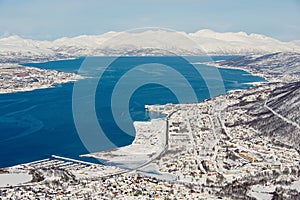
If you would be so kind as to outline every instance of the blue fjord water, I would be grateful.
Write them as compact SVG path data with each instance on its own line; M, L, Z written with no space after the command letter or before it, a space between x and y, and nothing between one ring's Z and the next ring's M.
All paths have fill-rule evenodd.
M0 167L5 167L21 163L28 162L49 157L53 154L78 159L78 155L88 153L81 141L76 130L72 113L72 96L74 83L66 83L68 84L57 85L53 88L36 90L28 92L23 92L0 95ZM118 127L114 121L110 107L111 95L115 85L126 73L135 66L152 63L149 67L150 73L155 73L158 82L161 79L168 79L168 71L156 70L155 65L159 63L167 65L171 65L185 77L189 82L197 95L197 100L201 101L210 97L204 82L186 62L179 57L123 57L114 62L103 72L100 84L97 89L95 97L96 102L95 107L99 123L111 141L117 146L122 146L130 144L134 138L126 134ZM144 109L144 104L155 104L178 103L177 99L170 89L158 84L153 83L141 86L133 94L130 99L129 106L130 114L133 120L149 120L149 116ZM260 81L264 81L262 77L253 76L246 72L241 70L231 69L219 69L226 91L234 89L244 89L250 87L248 83ZM64 60L41 63L31 63L23 64L26 66L33 66L46 69L53 69L68 72L77 72L85 58L79 58L72 60ZM90 78L79 81L89 84L96 80L95 71L86 71L86 75ZM104 70L104 62L112 58L106 57L97 58L97 66L94 70ZM207 57L190 57L188 60L193 63L209 61ZM204 70L211 68L203 64L194 64L194 66L199 67ZM213 60L218 60L227 59L231 57L213 57ZM182 82L173 82L175 87L182 87ZM99 145L99 150L107 150ZM144 77L136 77L138 81Z

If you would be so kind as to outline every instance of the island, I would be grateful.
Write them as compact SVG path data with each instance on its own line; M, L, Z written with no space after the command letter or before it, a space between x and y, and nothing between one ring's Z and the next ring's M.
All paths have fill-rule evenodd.
M68 73L55 70L49 70L33 67L23 66L16 64L8 63L0 64L0 94L11 93L19 92L30 91L37 89L50 88L57 84L61 84L78 80L83 79L83 77L77 74L73 73Z

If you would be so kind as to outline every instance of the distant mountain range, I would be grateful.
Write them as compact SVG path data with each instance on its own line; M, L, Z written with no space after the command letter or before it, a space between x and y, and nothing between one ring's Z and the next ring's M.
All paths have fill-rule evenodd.
M300 52L300 48L299 41L283 42L267 36L256 34L248 34L244 32L232 33L234 32L220 33L209 30L201 30L194 33L176 32L158 29L156 30L148 30L137 32L110 32L100 35L85 35L69 38L65 37L52 41L42 41L22 38L18 36L12 36L0 39L0 62L16 62L22 60L32 60L55 59L82 56L108 56L131 55L204 55L237 55L260 54L279 52Z

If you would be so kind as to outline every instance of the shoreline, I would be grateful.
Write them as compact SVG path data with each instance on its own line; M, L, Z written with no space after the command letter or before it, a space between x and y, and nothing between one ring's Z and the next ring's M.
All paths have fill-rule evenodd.
M129 145L108 150L104 151L91 153L82 155L79 157L90 157L95 158L101 161L105 165L118 167L126 169L133 169L138 168L151 160L156 157L159 152L163 151L167 138L165 133L166 127L166 118L159 118L157 119L152 119L149 121L135 121L134 126L136 130L135 140Z
M50 85L45 85L44 87L28 88L23 90L19 90L6 93L1 93L1 91L0 90L0 95L3 94L8 94L22 92L32 91L36 90L43 89L55 88L55 84L63 84L73 82L84 79L86 77L81 77L78 79L74 79L76 80L71 79L64 82L58 83L54 83ZM262 76L260 77L266 78L260 74L254 74L250 71L239 67L235 67L227 66L226 67L218 65L218 63L203 62L203 64L208 65L206 66L211 66L219 68L232 69L237 69L245 71L253 75ZM138 134L135 137L133 142L129 145L121 147L117 147L117 148L105 151L101 151L104 153L112 152L117 150L121 148L127 147L131 145L136 143L136 141ZM245 84L255 86L259 86L263 84L270 83L267 79L266 81L268 82L256 82L242 83ZM151 123L151 118L150 121L135 121L134 124L139 123ZM226 92L226 94L233 91L237 90L241 90L243 91L248 89L234 89ZM110 160L104 159L103 155L102 157L101 155L101 160L105 163ZM90 155L93 158L98 158L94 156L91 155L94 153L90 153L83 156L90 157L86 155ZM204 99L203 101L197 102L193 102L196 103L200 103L215 97L210 97L212 98ZM167 119L168 116L163 116L165 117L161 118L163 120ZM166 105L159 105L162 107L168 106L168 104L164 104ZM153 111L159 113L166 115L160 111ZM152 106L152 105L145 105L145 109L147 110L147 106ZM153 105L155 107L157 107L157 105ZM134 125L134 126L136 130L136 125ZM83 155L79 155L80 158ZM81 76L79 75L75 74L77 75L75 76ZM70 58L73 59L75 58Z
M79 75L75 73L62 72L57 70L51 70L35 67L27 66L23 66L16 64L7 63L7 64L0 65L0 79L1 77L0 85L1 89L0 90L0 94L7 94L23 92L27 92L42 89L55 88L55 85L65 84L66 83L75 82L86 78L86 77Z
M257 99L267 87L267 92L273 91L272 87L267 86L243 90L227 96L228 103L220 105L220 101L224 100L221 95L212 100L193 104L171 104L163 106L145 106L151 110L162 110L170 114L175 110L179 110L170 119L170 126L169 133L170 139L169 152L137 169L129 170L120 169L113 166L94 166L86 167L70 164L65 168L67 172L73 174L80 181L75 184L66 181L62 178L58 179L63 186L66 184L71 193L77 195L78 191L87 191L92 195L102 192L117 191L119 196L123 197L127 195L121 192L127 190L126 186L132 186L134 192L138 188L149 188L152 192L169 191L168 188L176 188L180 185L187 186L189 193L194 192L203 198L207 192L215 197L233 195L232 191L226 189L232 186L247 192L246 196L250 197L260 191L262 187L268 189L269 185L260 184L260 180L277 180L271 174L275 171L279 176L279 180L294 177L292 171L296 166L292 162L299 159L299 155L288 147L273 146L270 140L252 139L248 137L257 132L253 129L246 129L240 130L241 126L230 128L224 125L224 120L234 121L242 119L248 120L247 113L230 111L231 115L221 115L224 109L237 103L233 97L242 97L246 94L247 99ZM289 191L296 188L299 192L299 177L287 180L292 186L287 188ZM61 161L53 160L51 164L47 161L41 164L51 169L52 164L59 166ZM48 188L45 182L35 182L32 188ZM284 185L280 183L269 182L273 192ZM280 161L275 163L268 159L269 155ZM244 188L244 180L249 182L250 188ZM52 177L48 176L46 181L54 182ZM62 190L53 184L56 192ZM238 105L235 111L242 111ZM55 169L54 173L60 172L59 169ZM182 193L184 188L177 189ZM231 156L237 157L232 160ZM165 186L161 181L165 181ZM108 185L103 184L108 181ZM48 171L42 173L48 174Z
M74 76L70 79L56 82L49 84L45 85L21 88L17 88L6 90L0 89L0 95L3 94L9 94L13 93L26 92L42 89L55 88L55 86L53 85L59 84L63 84L73 82L87 78L75 73L62 72L60 73L71 74ZM213 67L227 69L233 69L242 70L246 72L247 72L253 76L258 76L264 78L266 81L271 82L280 82L280 80L272 77L268 77L264 74L258 73L256 73L248 69L247 69L240 67L226 66L222 66L217 63L220 61L215 61L213 62L210 61L206 62L199 62L191 63L192 65L195 64L204 64L208 66ZM25 66L21 63L22 64L8 63L0 63L0 70L2 69L1 65L4 65L16 67L21 66L24 68L34 68L38 70L50 71L54 71L61 72L54 69L52 70L36 67ZM67 58L61 58L49 60L42 60L30 61L33 63L48 62L64 60L70 61L68 60L74 60L79 58L81 57L71 57ZM259 85L258 83L258 82L252 82L250 83L244 83L247 84ZM259 83L263 83L264 82L260 82Z
M253 76L258 76L263 78L267 81L266 82L272 83L273 82L282 82L281 80L273 77L270 77L265 74L261 73L257 73L251 70L246 68L233 66L225 65L224 66L220 65L216 62L210 62L206 64L208 66L215 67L219 69L219 68L222 69L230 69L241 70L246 72L252 75ZM254 82L252 83L256 83L258 82ZM264 82L260 82L258 83L262 83ZM248 84L250 83L245 83Z
M37 90L47 89L56 88L56 85L58 85L70 83L75 82L86 78L83 77L81 78L75 79L71 79L63 82L55 83L47 85L43 85L34 87L27 88L17 89L6 91L1 91L1 88L0 91L0 95L9 94L19 93L24 92L29 92Z
M3 94L8 94L22 92L32 91L36 90L43 89L55 88L54 84L63 84L72 82L80 80L85 78L86 77L82 77L79 79L75 80L71 80L71 79L61 83L55 83L51 85L47 85L43 87L30 88L23 90L19 90L7 93L1 93L0 91L0 95ZM243 83L246 84L256 86L257 86L270 82L253 82L249 83ZM237 69L242 70L248 72L252 75L253 75L251 72L246 70L242 68L234 67L226 67L220 66L219 68ZM117 149L122 148L123 147L117 147L117 148L105 151L102 152L107 152L114 151ZM246 89L234 89L226 92L226 94L227 94L232 91L239 90L248 90ZM135 121L135 123L144 122L148 123L152 121L151 120L149 121ZM125 147L130 146L136 142L136 135L132 144L126 146L122 146ZM193 102L196 103L200 103L209 99L213 98L212 96L211 98L205 99L203 101L197 102ZM208 66L212 66L212 63L205 63L207 62L203 63L206 64ZM168 106L168 104L164 104L166 105L159 105L162 107ZM151 107L152 105L145 105L145 109L147 110L147 106L149 106ZM161 113L161 111L153 111L159 113L160 113L165 115L165 113ZM169 116L163 116L165 117L161 118L163 120L164 120ZM103 159L105 158L101 156L102 158L101 160L106 162L107 160ZM93 158L97 158L96 157L89 155ZM213 67L218 67L217 65ZM157 105L155 105L153 106L157 107ZM137 127L134 124L135 128ZM80 76L78 75L76 74L76 76ZM80 157L82 156L80 155L79 155ZM90 157L89 156L85 156L88 157ZM39 67L38 69L40 69ZM92 152L91 154L93 154ZM88 155L87 153L86 155Z
M266 77L266 75L259 73L252 72L251 70L245 69L241 67L226 66L222 66L220 65L216 62L212 63L208 62L204 62L200 64L204 64L211 67L213 67L227 69L236 69L241 70L247 72L252 76L257 76L261 77L265 79L265 82L259 81L260 82L256 82L242 83L244 84L256 87L266 84L281 82L279 79L276 79L272 77L272 79L269 79L269 77ZM168 104L160 105L145 105L145 110L148 112L156 112L166 116L161 119L168 119L169 116L168 113L169 112L165 113L165 107L169 105L172 106L174 105L169 103ZM221 95L226 95L237 90L244 91L246 91L252 88L247 88L245 89L233 89L228 91L224 94L216 95L218 96L207 98L209 99L204 99L203 101L191 103L191 104L204 102L210 99L219 97ZM117 147L119 148L109 150L103 152L115 151L123 147ZM136 141L137 135L132 143L132 144L126 146L124 147L131 146ZM93 158L97 158L98 157L92 156ZM108 160L104 160L105 162L109 160L108 158ZM112 165L115 166L119 166L117 165ZM147 122L151 122L151 119L150 121Z

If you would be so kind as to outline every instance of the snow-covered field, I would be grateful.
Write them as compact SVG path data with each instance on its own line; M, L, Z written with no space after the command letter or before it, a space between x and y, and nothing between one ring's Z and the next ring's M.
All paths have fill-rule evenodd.
M149 122L133 122L136 130L136 135L135 139L131 145L122 147L115 149L83 155L87 157L94 157L103 161L107 164L117 166L123 168L129 169L133 169L138 167L150 161L156 157L164 150L166 141L166 121L163 119L153 119Z
M27 173L11 173L7 174L0 174L0 187L12 186L16 186L22 184L23 184L32 180L32 176Z

